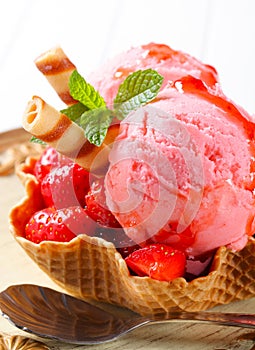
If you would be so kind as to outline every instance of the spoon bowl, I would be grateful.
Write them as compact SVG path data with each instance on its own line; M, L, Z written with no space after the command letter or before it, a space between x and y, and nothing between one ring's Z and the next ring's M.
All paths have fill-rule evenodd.
M144 317L134 313L129 313L111 312L92 304L46 287L28 284L11 286L0 293L0 307L2 315L18 328L41 337L45 337L73 344L97 344L111 341L139 327L154 323L176 321L194 322L251 328L255 328L255 315L250 314L230 313L196 312L189 312L181 311Z

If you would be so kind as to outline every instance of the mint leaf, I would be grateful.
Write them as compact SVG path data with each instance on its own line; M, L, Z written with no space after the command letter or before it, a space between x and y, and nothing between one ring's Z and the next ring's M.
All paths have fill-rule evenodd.
M86 82L86 80L76 71L78 70L74 70L70 77L69 82L69 88L71 96L76 100L80 102L90 110L103 107L106 105L104 100L99 93L95 90L93 86Z
M100 107L102 108L95 109L88 111L84 112L80 118L79 124L84 130L85 136L91 144L92 143L96 145L96 146L100 146L102 143L107 133L107 132L112 120L112 111L104 107Z
M134 110L147 103L156 97L159 91L163 81L163 77L158 73L155 70L149 69L137 71L128 76L120 86L116 97L114 100L114 107L117 118L121 120L125 118L132 110Z
M30 142L35 143L42 144L40 145L45 145L47 144L43 141L39 139L34 136L32 136L30 140Z
M78 120L83 113L89 109L84 105L81 103L79 102L75 104L70 106L67 108L60 111L60 112L64 114L71 120L75 122L78 121Z

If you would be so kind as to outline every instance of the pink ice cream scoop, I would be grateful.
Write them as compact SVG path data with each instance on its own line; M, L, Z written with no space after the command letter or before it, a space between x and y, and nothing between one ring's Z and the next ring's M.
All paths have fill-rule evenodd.
M173 50L169 46L161 44L151 43L150 44L131 48L126 52L120 54L107 62L98 70L90 75L88 79L93 85L102 95L109 105L111 105L121 82L131 73L140 69L145 69L152 68L158 71L158 73L164 76L163 88L168 84L188 74L201 79L209 86L214 86L218 79L217 71L211 66L201 63L200 61L188 54L180 51Z
M114 144L109 158L110 164L105 180L107 203L129 237L142 246L146 242L164 242L187 253L187 257L199 257L225 245L237 250L241 249L246 244L248 236L254 233L255 200L254 195L254 159L255 154L254 143L255 125L248 114L225 97L218 86L211 88L203 81L197 77L186 76L172 83L166 84L154 101L134 112L121 122L120 133ZM200 76L215 78L214 70L205 66L206 73L202 68ZM167 80L171 79L167 74Z

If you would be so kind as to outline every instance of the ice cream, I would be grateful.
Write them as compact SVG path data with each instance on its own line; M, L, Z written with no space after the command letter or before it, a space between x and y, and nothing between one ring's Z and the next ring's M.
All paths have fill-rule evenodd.
M139 244L146 242L164 242L185 251L189 257L198 257L212 251L221 246L228 246L235 250L240 250L246 245L248 236L254 233L254 133L255 127L250 116L226 98L218 86L215 90L209 88L200 80L189 76L181 79L163 89L153 103L129 115L121 124L120 133L114 144L109 157L110 165L106 178L107 200L108 205L124 228L127 235Z
M221 90L217 73L213 67L202 63L186 53L172 50L167 45L150 44L133 48L119 55L90 76L90 80L111 106L120 83L130 72L151 67L156 70L165 78L160 93L150 105L129 115L121 124L120 134L115 143L109 157L111 165L106 178L107 203L129 236L138 243L147 242L165 242L185 250L189 256L196 257L212 251L225 244L235 250L243 248L247 241L248 236L253 234L254 202L253 188L254 126L252 118L241 108L228 99Z
M130 74L140 69L145 69L152 68L157 70L164 78L162 89L170 82L174 81L188 74L201 79L209 86L213 87L218 81L218 75L215 69L211 66L203 63L190 55L181 51L174 50L168 46L161 44L151 43L149 44L130 48L127 52L121 53L112 59L107 61L95 72L91 73L87 78L102 95L109 105L111 105L121 82Z

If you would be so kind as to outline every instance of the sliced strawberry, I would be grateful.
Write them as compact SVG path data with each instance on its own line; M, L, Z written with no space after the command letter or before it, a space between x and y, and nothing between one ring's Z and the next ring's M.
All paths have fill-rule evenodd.
M114 216L107 206L106 201L104 185L104 179L102 178L93 182L90 189L85 197L85 200L88 214L99 224L105 227L117 228L121 227L119 223Z
M85 206L85 195L89 188L89 174L86 170L75 163L71 162L68 163L56 168L46 175L41 184L41 192L47 207L53 206L58 209L78 205Z
M148 276L154 279L162 281L170 281L176 278L184 275L186 266L186 258L184 253L169 246L164 244L153 244L137 250L127 257L125 260L129 268L133 271L139 276Z
M39 211L34 214L26 225L25 230L25 238L35 243L39 243L42 241L47 241L68 242L79 234L85 233L91 235L95 228L95 223L88 216L84 210L81 207L78 206L57 210L53 208L47 208Z

